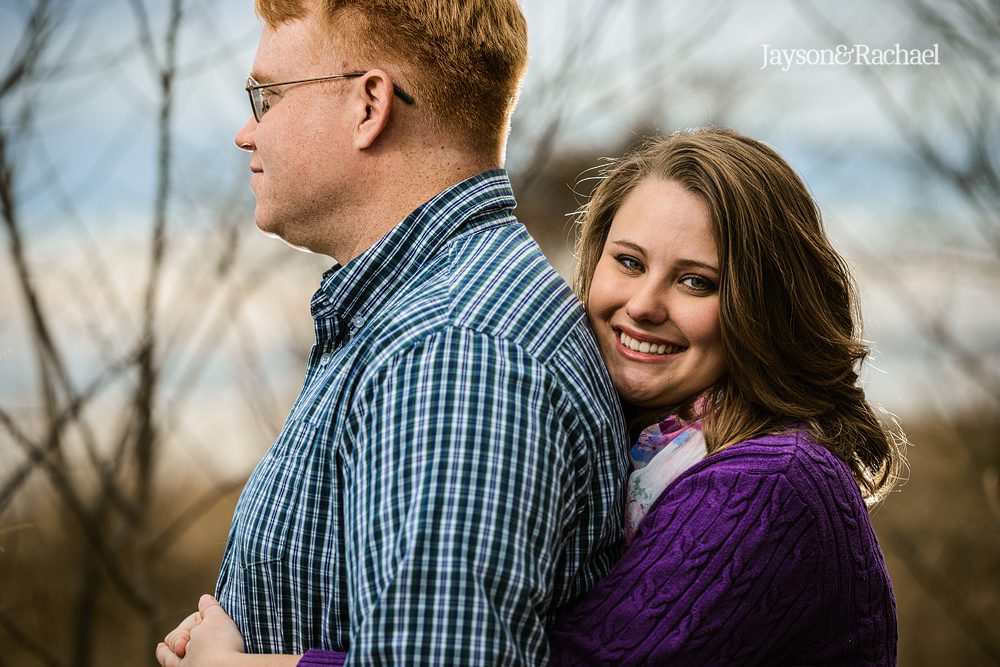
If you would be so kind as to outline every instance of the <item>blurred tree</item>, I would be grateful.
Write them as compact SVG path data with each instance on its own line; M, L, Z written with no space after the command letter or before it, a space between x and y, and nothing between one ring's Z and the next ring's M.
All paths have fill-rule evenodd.
M212 566L198 563L194 586L182 585L183 603L171 595L171 583L192 576L181 564L161 562L179 537L222 499L230 500L216 529L224 538L228 510L247 473L243 467L197 486L164 474L165 446L184 442L177 420L193 388L202 380L227 331L241 321L245 303L287 259L288 254L248 258L242 238L248 233L246 201L217 191L203 229L170 229L177 205L174 121L178 81L186 72L178 57L178 39L187 17L181 0L169 0L155 19L143 0L128 0L136 36L113 54L80 53L86 13L100 10L59 0L36 0L8 10L21 20L20 40L0 76L0 211L8 239L7 250L36 362L33 374L40 395L19 411L0 404L0 430L22 454L0 478L0 570L3 574L0 628L16 648L0 658L6 664L28 654L44 665L132 662L149 654L166 630L213 580ZM85 220L60 182L66 177L59 167L48 164L39 119L73 87L101 95L123 84L94 62L112 63L142 57L151 86L156 132L151 222L141 275L129 274L123 290L121 269L108 264L91 240L109 221ZM29 201L32 168L41 172L47 194L62 203L65 225L77 224L84 267L67 281L82 320L84 335L74 335L73 310L57 292L54 267L33 261ZM248 392L263 421L280 420L280 408L267 403L269 378L250 362ZM190 289L168 301L168 273L183 271ZM36 500L53 495L59 499L53 516ZM257 356L249 336L240 343L249 360ZM124 150L115 135L106 154ZM123 293L138 285L140 294L133 301ZM183 492L197 494L184 503ZM110 591L115 601L103 603Z
M947 358L975 390L963 410L936 410L929 401L924 419L911 423L915 448L909 453L915 477L877 516L876 525L888 553L921 595L904 594L900 619L908 624L901 635L902 655L913 664L937 664L944 655L956 664L1000 664L1000 630L994 620L1000 612L1000 370L998 339L974 339L940 299L929 298L927 268L936 266L949 285L980 285L984 295L1000 290L1000 4L995 0L957 0L948 3L908 0L898 5L914 22L913 42L939 45L943 67L913 70L909 87L890 81L879 67L870 66L855 68L910 155L903 158L918 192L939 193L923 202L932 224L907 221L905 234L886 249L860 240L851 249L884 283L932 351ZM796 4L797 9L836 43L851 44L856 40L813 1ZM942 639L942 626L962 640Z

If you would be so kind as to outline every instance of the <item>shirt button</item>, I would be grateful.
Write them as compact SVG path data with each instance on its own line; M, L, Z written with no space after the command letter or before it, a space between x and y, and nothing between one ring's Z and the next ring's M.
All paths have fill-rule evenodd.
M320 366L324 366L328 364L332 355L328 352L322 355L319 361Z
M363 317L359 316L355 316L350 323L351 328L354 330L360 329L364 323Z

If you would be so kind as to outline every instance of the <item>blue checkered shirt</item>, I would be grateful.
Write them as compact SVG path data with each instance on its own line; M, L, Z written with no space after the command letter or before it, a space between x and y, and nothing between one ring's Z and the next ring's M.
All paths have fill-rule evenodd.
M421 206L360 257L326 274L311 304L316 337L302 389L279 436L253 472L237 504L217 586L217 597L239 626L250 653L301 653L310 648L347 650L347 664L467 665L480 664L545 664L549 653L544 628L555 611L590 588L614 563L621 538L622 490L627 468L624 428L613 390L577 300L511 212L515 204L506 172L494 169L454 186Z

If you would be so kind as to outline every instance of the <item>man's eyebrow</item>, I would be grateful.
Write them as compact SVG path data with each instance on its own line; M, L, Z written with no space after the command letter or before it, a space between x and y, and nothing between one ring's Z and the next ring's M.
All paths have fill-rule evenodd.
M254 69L251 69L249 73L250 78L254 79L258 83L268 83L268 77Z

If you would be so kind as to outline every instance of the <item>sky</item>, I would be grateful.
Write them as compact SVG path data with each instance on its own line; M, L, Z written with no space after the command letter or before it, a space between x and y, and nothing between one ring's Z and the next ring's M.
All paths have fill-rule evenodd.
M860 45L870 48L932 48L934 39L916 28L904 2L845 1L832 6L785 0L716 2L646 0L561 2L525 1L532 58L513 128L507 163L514 173L529 163L541 137L548 137L557 151L610 150L645 133L715 123L727 124L773 145L803 176L825 212L830 235L857 268L865 301L866 335L879 350L865 374L869 395L895 413L919 412L926 404L978 400L960 374L915 332L912 321L867 255L852 254L851 247L875 247L931 309L944 312L976 349L990 350L995 364L1000 309L991 295L998 275L970 279L943 260L921 264L895 252L949 224L948 243L965 252L975 243L950 194L912 176L912 154L856 65L764 67L764 48L814 50ZM86 280L85 244L103 254L128 300L142 270L138 256L148 236L156 149L156 79L137 45L135 16L126 0L85 0L72 4L50 63L60 69L25 92L38 102L27 127L16 129L17 186L33 260L54 282ZM171 203L173 231L203 227L202 217L222 200L252 220L245 157L232 146L232 136L249 114L243 83L253 58L259 27L247 0L187 1L177 52L181 70L172 131L176 197ZM27 396L33 359L24 336L23 308L8 266L0 275L0 400ZM947 42L938 44L939 65L879 68L886 89L908 104L922 90L959 76L957 58ZM0 4L0 62L6 66L17 43L27 1ZM292 255L304 283L290 292L301 312L314 285L309 273L323 270L324 260ZM154 34L163 27L167 2L148 3ZM948 118L928 114L922 122L940 125L940 138L954 131ZM52 303L56 310L75 298L52 287ZM0 109L5 130L16 125L14 105ZM272 240L255 240L260 253L280 252ZM76 348L82 366L98 357ZM180 271L171 289L183 293L184 274ZM309 334L308 320L300 314L293 320ZM295 361L276 365L294 375ZM67 324L67 339L83 333ZM567 52L579 56L567 67Z

